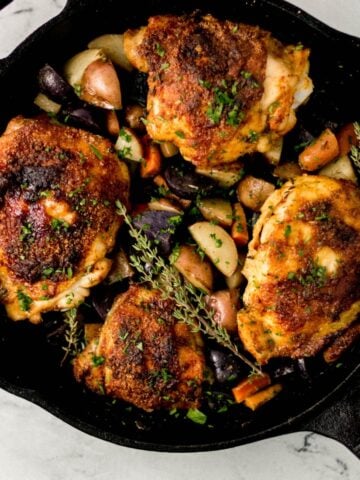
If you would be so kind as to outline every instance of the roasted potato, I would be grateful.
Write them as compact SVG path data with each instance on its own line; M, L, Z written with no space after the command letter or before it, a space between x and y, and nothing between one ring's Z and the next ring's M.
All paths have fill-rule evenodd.
M274 185L262 179L258 178L248 175L242 180L240 182L237 189L237 196L239 201L245 206L250 209L254 211L260 211L261 207L265 201L275 189Z
M183 245L179 247L179 251L173 264L188 281L197 288L207 293L211 293L213 286L213 274L211 266L207 259L202 259L194 247L187 245Z

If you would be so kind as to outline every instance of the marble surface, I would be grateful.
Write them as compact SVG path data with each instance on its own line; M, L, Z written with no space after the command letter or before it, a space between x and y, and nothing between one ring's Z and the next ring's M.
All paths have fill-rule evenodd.
M143 452L116 446L97 439L76 430L39 408L0 389L0 480L57 480L70 478L76 480L105 480L125 478L129 480L174 480L186 478L192 479L263 480L285 479L300 480L358 480L360 476L360 461L342 445L322 436L307 432L300 432L223 451L193 454L171 454ZM0 58L6 56L31 32L63 8L66 0L15 0L0 12ZM293 3L338 29L360 36L360 0L294 0Z

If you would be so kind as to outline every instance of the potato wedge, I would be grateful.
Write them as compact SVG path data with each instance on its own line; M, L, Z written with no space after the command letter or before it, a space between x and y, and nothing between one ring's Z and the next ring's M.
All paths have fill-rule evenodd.
M237 183L243 176L243 163L239 161L228 164L220 165L209 168L197 168L196 171L198 173L213 179L222 187L229 188Z
M316 140L304 149L299 156L299 164L302 169L308 171L314 171L324 166L333 160L338 156L340 151L337 139L333 132L329 129L325 129Z
M141 131L145 131L145 126L142 120L142 119L146 117L146 109L143 107L139 105L128 105L125 110L125 119L130 128Z
M187 245L182 245L179 249L178 255L173 264L186 279L193 285L206 293L211 293L213 286L213 274L211 265L207 259L202 259L194 247Z
M202 199L197 202L197 205L201 213L206 220L217 223L222 226L227 227L231 227L233 220L233 212L231 204L229 201L219 198L210 198L208 199Z
M237 321L238 299L231 290L221 290L216 292L211 295L208 300L208 304L214 311L214 319L219 326L226 329L230 333L235 333L237 330Z
M332 178L349 180L356 184L357 184L357 177L353 167L352 163L347 155L344 155L328 164L319 171L319 174Z
M148 208L151 210L156 210L167 211L172 212L176 214L183 214L183 210L182 209L177 203L175 200L172 201L166 198L162 198L154 200L153 200L148 204Z
M115 64L128 71L131 71L133 68L127 57L125 53L124 46L124 34L106 34L98 37L89 42L88 47L90 49L102 49L109 59Z
M64 75L67 80L81 99L93 105L107 109L119 109L122 107L121 90L120 83L112 62L106 56L103 50L99 49L88 49L77 54L68 60L64 67Z
M178 154L179 150L177 146L170 142L163 142L160 144L160 148L162 153L165 158L170 158Z
M127 127L121 127L118 138L115 144L115 148L118 153L119 157L137 162L141 162L143 159L144 151L142 143L135 133L131 129Z
M278 177L281 179L288 180L293 179L298 176L302 175L303 171L302 173L300 166L296 163L288 162L290 163L284 163L276 167L273 172L274 176Z
M250 209L254 211L260 211L261 207L265 201L269 196L275 189L274 185L262 179L258 178L248 175L242 180L240 182L237 188L237 196L239 201L245 206Z
M189 229L191 235L199 246L211 260L218 270L227 277L231 276L235 271L238 265L238 254L235 243L229 234L220 226L205 221L203 222L198 222L190 226Z
M34 104L47 113L56 114L61 110L61 105L55 102L42 93L40 93L35 97L34 102Z

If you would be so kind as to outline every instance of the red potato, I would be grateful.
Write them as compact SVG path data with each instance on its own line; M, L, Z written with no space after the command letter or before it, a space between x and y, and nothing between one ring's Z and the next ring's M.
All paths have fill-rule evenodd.
M254 211L260 211L261 207L265 201L269 196L275 189L274 185L262 179L258 178L248 175L242 180L240 182L237 188L237 196L239 201L245 206L250 209Z
M250 377L242 381L235 387L232 390L236 403L241 403L249 397L253 395L262 389L270 385L271 381L270 377L266 374L257 374Z
M119 135L120 127L119 121L116 113L114 110L110 110L106 112L106 127L109 134L113 136L117 136Z
M314 171L324 166L336 158L340 152L338 141L333 132L329 129L325 129L317 139L303 150L299 157L299 164L302 169L308 171Z
M179 271L191 284L205 292L210 293L213 287L213 274L210 262L206 259L202 259L193 246L185 245L180 246L178 255L173 264Z
M87 67L84 72L81 85L82 89L80 96L81 99L97 106L107 109L122 109L122 101L120 83L113 65L110 61L96 60Z
M235 333L237 330L237 321L238 299L237 291L223 290L216 292L210 296L208 300L208 304L214 311L214 319L220 327L224 328L230 333Z
M232 225L231 232L231 236L235 242L236 245L240 247L247 245L249 239L249 235L247 226L247 222L244 210L240 203L233 204L234 217L234 221Z

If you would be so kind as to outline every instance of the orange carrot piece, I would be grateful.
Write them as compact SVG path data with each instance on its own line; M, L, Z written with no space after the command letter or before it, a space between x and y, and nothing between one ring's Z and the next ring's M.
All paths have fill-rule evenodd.
M351 147L356 145L357 143L357 139L355 134L354 125L350 123L341 128L341 129L337 135L338 145L339 143L340 156L346 155L351 151Z
M235 387L232 390L236 403L240 403L250 396L251 396L260 390L270 385L271 381L270 377L266 374L260 375L254 375L242 381Z
M257 409L275 397L282 389L282 384L275 384L245 399L244 404L253 411Z
M142 140L144 147L144 158L140 170L140 176L143 178L147 178L156 176L161 170L161 154L159 148L156 144L152 143L148 136L144 136Z
M299 163L302 169L308 171L314 171L324 166L337 157L338 157L340 151L338 141L333 132L329 129L325 129L317 139L303 150L299 157Z
M236 203L233 205L234 217L234 221L231 228L231 236L235 242L237 246L246 246L249 240L249 237L246 218L244 210L240 203Z

